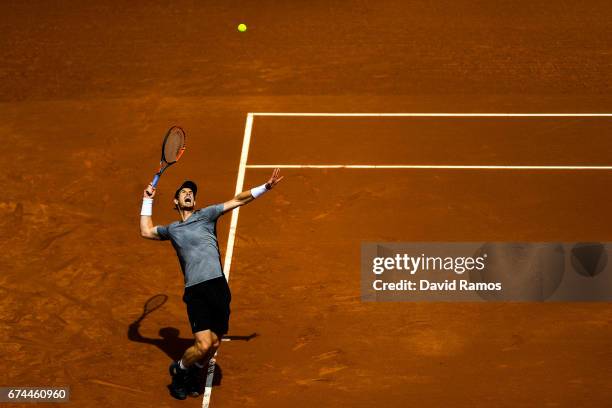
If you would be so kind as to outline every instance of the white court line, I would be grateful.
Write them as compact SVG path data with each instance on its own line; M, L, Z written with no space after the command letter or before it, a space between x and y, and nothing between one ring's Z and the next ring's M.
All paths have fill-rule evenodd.
M254 112L249 115L256 116L274 116L297 117L612 117L612 113L322 113L284 112Z
M253 122L253 115L249 113L246 120L244 135L238 173L235 190L235 195L238 195L243 189L245 175L251 137ZM227 280L229 281L230 272L239 212L239 208L236 208L232 213L224 262L224 272ZM208 408L210 404L215 366L217 353L210 361L207 370L204 393L202 403L202 408Z
M314 117L612 117L612 113L322 113L252 112L247 115L235 192L237 194L243 190L246 168L323 168L388 169L392 168L435 169L530 169L573 170L612 170L612 166L433 166L411 165L293 165L247 165L248 156L254 117L259 116ZM239 213L239 207L231 213L232 215L224 263L224 271L228 280L230 271ZM209 408L212 389L212 384L215 362L214 357L209 364L204 394L202 404L202 408Z
M335 164L313 165L283 164L267 164L265 165L247 165L246 167L252 169L269 169L274 168L297 169L432 169L487 170L605 170L607 171L612 170L612 166L566 166L560 165L554 166L544 165L540 166L532 165L349 165Z
M235 196L242 192L246 170L251 137L253 122L253 115L249 113L246 120L242 149L239 165L238 173L235 190ZM224 272L228 281L229 279L235 236L237 227L240 207L239 207L232 211L229 233L224 263Z

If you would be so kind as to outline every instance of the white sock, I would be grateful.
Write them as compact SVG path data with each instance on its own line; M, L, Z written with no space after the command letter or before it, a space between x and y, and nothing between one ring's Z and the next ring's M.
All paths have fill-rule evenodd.
M180 360L179 361L179 367L183 370L187 370L187 368L183 363L182 359Z

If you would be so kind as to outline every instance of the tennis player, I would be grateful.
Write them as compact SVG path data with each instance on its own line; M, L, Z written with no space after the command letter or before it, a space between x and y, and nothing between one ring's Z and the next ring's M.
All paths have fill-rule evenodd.
M178 399L185 399L187 395L195 396L199 395L200 389L199 379L202 368L206 366L219 347L221 338L227 333L229 320L231 295L227 281L222 269L216 231L216 220L223 214L251 202L276 186L283 178L278 167L266 183L239 194L227 202L196 210L197 185L192 181L185 181L176 191L174 197L174 205L179 214L180 220L165 226L154 226L152 219L153 198L155 194L155 188L150 184L144 192L140 221L140 228L142 237L155 240L170 240L176 251L184 277L185 287L183 298L194 337L196 342L185 351L183 356L178 362L172 362L169 369L172 377L171 394Z

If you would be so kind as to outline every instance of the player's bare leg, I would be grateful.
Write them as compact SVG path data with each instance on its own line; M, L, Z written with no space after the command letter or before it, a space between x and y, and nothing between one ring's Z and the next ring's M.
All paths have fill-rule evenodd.
M181 360L184 367L186 368L199 361L201 364L205 365L215 353L220 344L219 338L215 333L210 330L204 330L194 334L195 340L195 344L186 350Z
M170 371L173 376L173 385L176 381L179 391L174 393L180 396L189 394L194 397L198 396L202 391L203 374L205 367L207 367L211 358L213 358L220 344L220 338L210 329L194 333L195 340L194 345L188 348L179 362L172 363Z
M193 380L188 385L188 392L193 396L198 396L198 386L204 371L205 371L209 364L210 360L214 357L217 350L220 345L220 339L215 333L207 329L206 331L197 333L195 344L185 352L185 356L182 358L189 357L198 359L188 366ZM198 357L204 353L203 357L199 358Z

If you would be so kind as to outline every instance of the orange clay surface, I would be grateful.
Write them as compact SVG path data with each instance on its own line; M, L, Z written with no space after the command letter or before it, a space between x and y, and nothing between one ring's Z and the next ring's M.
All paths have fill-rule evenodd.
M325 1L207 5L202 2L61 2L31 1L0 4L0 142L0 386L71 386L71 407L200 407L202 398L174 401L168 394L167 365L190 344L190 332L182 299L182 278L171 244L141 240L137 229L142 191L156 170L162 134L173 123L188 131L187 154L161 179L153 218L158 225L177 219L171 207L172 191L186 177L200 182L199 206L226 201L234 192L247 112L612 112L612 23L610 2L551 3L547 1L487 2ZM286 177L277 189L241 210L230 278L233 295L230 335L235 339L221 346L211 407L549 407L608 406L612 396L612 308L604 303L361 303L359 296L359 253L361 241L612 241L611 171L332 170L282 170ZM487 119L255 118L249 164L400 164L611 165L612 119ZM127 333L148 298L161 292L169 296L167 303L144 320L130 341ZM247 169L245 188L265 182L269 170ZM218 222L220 247L225 254L230 214ZM246 34L235 31L238 21L250 26ZM239 337L259 334L247 342Z

